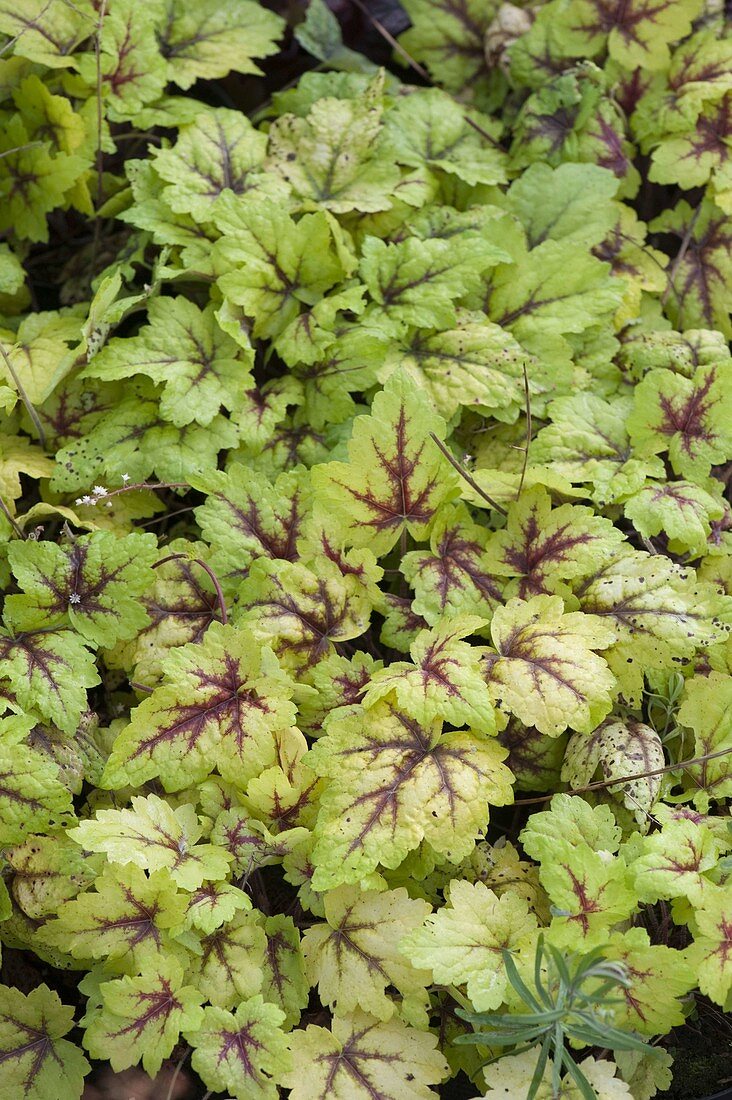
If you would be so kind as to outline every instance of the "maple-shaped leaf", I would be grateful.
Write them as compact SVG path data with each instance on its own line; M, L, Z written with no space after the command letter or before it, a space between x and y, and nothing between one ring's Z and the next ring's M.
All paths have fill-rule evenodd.
M323 730L324 724L330 714L338 708L352 705L359 702L373 675L383 667L383 661L377 661L367 653L357 652L351 659L334 652L321 661L310 674L308 682L317 691L317 696L303 700L298 709L298 725L304 732L317 737Z
M533 813L520 835L522 846L530 857L541 862L551 862L552 853L558 843L565 842L572 848L586 844L595 851L618 852L622 833L609 807L601 805L592 806L582 798L565 794L557 794L552 798L549 810Z
M576 591L582 612L601 618L615 633L615 642L606 653L606 658L620 685L623 695L630 701L640 700L644 673L650 670L667 668L690 658L698 646L707 646L723 639L728 629L729 600L710 584L696 580L693 570L678 566L662 555L652 555L627 548L590 578L579 584Z
M193 955L186 978L202 993L205 1000L219 1007L230 1008L260 990L263 978L263 967L266 944L266 935L252 912L240 911L228 921L201 939L200 954Z
M511 894L500 897L481 882L453 880L447 890L448 904L427 918L423 928L407 934L402 941L402 950L414 965L431 970L435 981L441 984L465 986L469 1000L477 1011L498 1009L506 997L508 982L502 955L503 950L516 951L531 944L536 931L536 919L529 911L526 902Z
M424 390L439 413L447 419L453 416L461 406L474 407L482 412L489 410L499 419L511 419L525 400L523 370L528 358L527 353L510 334L488 320L480 312L457 309L456 327L437 331L417 329L391 341L380 357L384 361L377 375L383 383L395 369L402 367Z
M158 48L153 22L153 10L132 0L117 0L99 24L97 49L80 54L77 64L80 75L88 85L95 86L98 78L107 116L114 121L133 120L142 108L160 97L167 83L167 66Z
M290 1069L292 1062L288 1052L286 1035L282 1029L284 1014L276 1005L265 1002L261 996L253 996L239 1004L234 1014L216 1006L204 1009L202 1021L198 1026L189 1026L184 1035L193 1048L191 1064L206 1086L217 1092L229 1092L240 1100L277 1100L278 1086Z
M725 362L698 368L691 379L668 370L651 370L634 390L634 406L627 423L631 441L636 452L642 457L667 452L675 472L694 481L707 475L712 465L722 463L732 455L732 431L729 426L732 416L732 366Z
M330 1097L342 1097L351 1100L366 1100L377 1097L388 1100L432 1100L435 1094L429 1086L436 1085L448 1075L448 1064L437 1046L437 1035L410 1027L397 1018L382 1022L358 1010L349 1016L334 1016L330 1030L314 1025L291 1033L289 1044L295 1068L284 1076L282 1083L291 1089L290 1100L325 1100Z
M203 995L192 986L184 984L184 969L175 959L162 959L146 965L144 975L126 976L103 983L99 988L101 1007L88 1013L85 1019L84 1046L93 1057L108 1060L114 1071L118 1072L141 1062L145 1071L153 1077L158 1073L164 1060L170 1056L183 1030L198 1028L203 1016Z
M398 40L410 56L425 64L435 80L451 92L473 92L485 83L486 73L485 37L494 15L493 9L489 9L479 0L404 0L403 7L410 19L411 26Z
M675 208L666 210L648 225L652 232L670 233L680 241L679 252L672 266L670 277L672 291L665 304L665 311L679 330L695 327L718 328L728 339L732 334L732 326L730 322L729 283L732 276L732 262L730 258L730 246L732 242L732 219L709 199L704 197L695 210L685 201L679 202ZM683 249L682 242L688 242Z
M130 809L99 809L93 819L83 821L68 834L87 851L104 853L110 862L124 865L130 863L149 871L167 869L175 882L186 890L196 890L204 880L226 878L231 857L216 845L197 843L203 833L203 828L192 805L184 804L176 808L154 794L146 797L133 796Z
M727 1005L732 981L732 967L729 962L732 955L732 904L728 889L720 887L706 893L703 904L694 911L694 941L684 954L697 977L700 991L722 1006Z
M289 114L282 115L273 122L269 132L267 168L286 182L294 195L308 205L317 203L320 208L340 214L356 210L369 212L390 209L394 191L401 178L400 169L382 151L382 107L384 76L383 72L376 75L362 97L357 99L324 97L314 103L306 117Z
M46 541L17 541L9 549L10 564L16 579L24 594L7 598L5 606L7 620L16 629L59 628L70 624L88 643L110 647L119 640L131 638L148 623L148 616L139 598L154 582L152 565L157 555L157 541L153 534L130 534L122 536L105 532L95 532L61 545Z
M221 199L215 216L217 226L224 236L215 246L227 273L220 277L219 285L226 301L242 307L253 323L253 337L272 337L278 335L300 314L303 306L312 306L344 276L344 267L336 252L332 226L323 210L306 214L295 221L278 202L262 199L227 204Z
M177 142L170 148L155 150L152 162L158 176L167 183L163 193L164 201L176 214L189 214L196 222L211 221L215 204L222 194L237 196L262 186L262 170L266 147L266 136L256 131L243 113L221 108L207 110L198 115L193 123L181 128Z
M495 649L484 656L485 674L492 695L497 704L516 715L525 725L533 725L542 733L557 735L568 728L589 733L610 710L615 680L606 663L594 650L610 647L616 635L599 617L573 612L565 613L563 600L557 596L540 595L527 600L514 599L496 610L491 625L491 635Z
M434 629L420 632L410 648L411 662L392 662L383 670L375 672L363 697L363 705L369 708L382 699L393 698L400 711L426 726L438 718L456 727L467 725L482 733L493 734L496 730L495 716L490 694L482 673L479 656L470 644L461 640L486 624L484 620L470 616L444 620Z
M517 502L509 506L506 528L491 535L487 544L486 564L491 573L518 579L508 584L505 595L517 595L523 599L543 593L568 594L567 580L589 574L595 570L598 563L608 559L623 536L606 518L594 515L590 508L568 504L552 510L550 494L542 487L536 486L524 491Z
M267 940L262 968L264 977L262 989L265 1000L275 1004L285 1013L284 1028L288 1030L297 1023L309 999L309 984L306 976L300 934L291 917L283 914L265 917L263 926Z
M169 954L174 946L172 934L182 923L186 910L187 896L179 892L167 870L154 871L149 877L137 866L108 865L94 883L94 890L88 890L59 906L54 919L47 921L38 932L39 942L70 954L76 959L110 961L123 969L142 970L163 954Z
M404 888L378 893L371 891L361 892L359 887L345 886L326 894L324 900L326 924L314 924L304 933L302 945L310 985L317 985L320 1000L342 1015L360 1008L382 1020L389 1020L395 1011L395 1004L386 994L386 987L392 987L405 999L423 994L430 975L411 966L399 950L399 943L404 935L419 928L431 911L429 904L419 899L410 899Z
M233 339L221 330L214 315L215 307L211 303L202 310L194 303L181 296L156 298L148 306L148 322L137 336L112 339L91 361L84 376L107 380L125 379L134 374L144 374L163 387L160 399L160 414L180 428L195 421L208 426L223 407L232 412L239 412L252 382L249 370L253 364L253 351L245 355Z
M458 494L457 478L430 437L430 432L444 440L445 422L434 413L427 399L416 389L406 373L400 371L392 375L381 393L374 398L370 415L356 418L348 450L350 461L327 463L316 468L312 476L319 503L337 519L349 544L369 547L377 556L386 553L397 541L402 531L407 530L415 539L423 539L428 533L436 511L441 504Z
M200 644L189 644L171 653L164 664L164 682L133 711L130 723L119 733L105 771L104 782L110 786L139 785L157 775L167 790L179 790L206 777L216 766L224 777L242 783L275 761L274 733L293 724L296 710L291 702L292 684L281 672L272 652L258 644L250 630L212 623Z
M390 336L400 336L408 326L432 329L453 326L457 319L455 300L480 290L483 285L483 271L496 261L479 238L468 235L459 242L457 237L450 241L436 237L424 240L413 237L390 243L368 235L362 246L359 272L374 302L365 315L368 324Z
M611 201L618 191L618 181L610 171L595 164L566 163L553 168L543 163L533 163L511 185L506 195L501 197L500 203L519 219L530 248L534 248L546 240L560 240L568 238L586 245L598 245L612 229L614 210Z
M80 716L87 708L86 688L96 686L100 681L93 656L76 633L70 630L50 630L41 629L14 634L0 629L0 695L12 700L13 707L48 720L64 732L72 733L76 730Z
M416 612L413 602L407 597L402 597L392 593L384 593L383 598L383 608L384 622L380 637L381 643L398 652L408 653L411 646L420 631L427 628L430 624L421 615Z
M678 722L694 731L694 757L704 757L724 749L732 744L732 702L731 683L728 675L712 671L706 676L695 677L685 683L683 699L678 711ZM732 756L723 756L688 767L688 779L689 795L700 810L708 812L711 801L722 802L732 795Z
M61 448L56 455L57 462L52 481L53 488L63 491L88 491L89 485L94 483L119 484L124 474L129 476L131 483L144 482L155 472L162 481L186 481L193 475L216 466L220 450L234 447L238 440L238 431L231 421L218 415L205 427L194 422L179 428L161 418L157 393L150 382L141 378L128 382L124 396L98 418L96 422L84 435Z
M25 995L14 987L1 986L2 1006L0 1010L0 1060L3 1089L8 1097L22 1097L26 1100L48 1100L61 1095L72 1100L80 1098L84 1089L83 1077L90 1071L90 1064L75 1044L63 1037L74 1027L74 1009L62 1004L57 994L43 984Z
M685 1015L682 998L697 984L695 974L683 953L661 944L651 945L646 929L635 927L622 932L612 932L603 946L603 954L608 961L623 964L630 981L629 987L618 989L618 998L614 1013L613 1026L648 1036L663 1034L684 1023Z
M692 21L701 9L700 0L682 4L670 3L665 0L632 0L628 3L620 3L616 0L572 0L562 12L561 27L562 40L569 55L579 57L595 57L607 50L610 57L627 69L645 68L653 71L666 68L669 62L669 44L683 39L690 33Z
M694 557L704 553L711 533L712 523L721 519L724 514L724 504L704 488L689 481L673 481L665 483L649 483L624 502L624 513L642 535L649 539L663 532L678 550L690 551Z
M215 0L199 0L194 9L183 0L165 0L158 16L157 36L161 52L168 62L169 79L180 88L187 89L198 79L214 80L227 75L231 71L244 74L260 74L256 60L270 55L276 51L276 44L284 26L280 17L257 4L244 0L233 7L223 6Z
M93 860L85 856L67 836L63 828L47 828L44 834L27 835L21 843L5 849L5 857L13 874L11 887L13 899L24 913L34 921L56 914L63 903L74 898L98 873Z
M631 494L643 487L648 476L664 478L664 469L661 460L653 456L641 459L634 455L628 435L626 424L632 405L629 399L621 398L609 401L590 393L580 393L555 399L547 409L552 422L540 430L530 448L531 460L549 464L551 468L573 483L593 485L593 497L600 505Z
M242 463L233 463L226 472L213 470L192 481L194 487L208 494L205 503L197 509L195 515L203 536L212 545L211 566L230 591L235 591L254 560L261 557L294 561L299 557L297 542L303 530L304 521L310 510L309 477L303 469L281 474L274 483L264 474Z
M6 0L0 6L0 32L12 39L13 53L19 57L26 58L49 68L65 68L74 66L74 48L94 31L96 22L92 5L85 0L71 8L53 5L46 6L46 0L32 0L21 8Z
M46 830L55 822L66 824L73 820L71 793L63 782L57 765L27 743L28 735L34 724L34 719L21 715L14 715L0 719L0 843L4 846L22 841L29 832Z
M357 637L367 629L373 600L366 568L359 566L344 574L333 562L323 556L312 569L300 562L260 559L251 567L249 575L239 589L239 606L243 614L243 622L258 640L271 646L286 668L312 667L330 652L334 643Z
M465 504L447 505L439 507L431 534L429 551L412 551L401 557L400 570L415 590L414 609L432 625L437 625L443 615L477 615L489 619L501 597L501 586L497 578L491 573L486 552L489 529L474 522Z
M359 880L379 865L395 868L425 838L437 852L456 863L471 850L476 834L486 826L489 806L510 803L510 774L501 764L506 752L495 742L469 732L442 733L439 720L425 727L383 702L366 711L360 706L329 722L327 735L320 738L306 759L312 770L331 780L321 797L313 859L316 869L313 884L317 890Z
M660 899L687 898L695 907L705 903L709 893L718 890L706 873L714 868L724 845L705 824L686 818L664 822L662 829L643 838L639 856L631 865L638 899L653 904Z
M620 776L658 771L666 765L661 738L652 727L632 719L609 718L590 734L573 734L568 741L561 777L574 788L590 783L594 778L610 780ZM648 822L650 812L660 792L662 775L650 775L644 778L607 787L608 791L623 802L642 827Z
M505 154L494 144L490 144L484 135L486 129L490 133L492 126L490 120L480 117L478 123L483 133L470 125L464 110L457 101L438 88L417 89L398 100L386 116L386 129L390 153L402 165L412 168L426 167L455 176L471 185L502 183L506 181Z
M184 923L185 929L195 929L207 936L227 922L232 920L237 912L250 910L252 906L249 896L235 884L219 881L214 882L205 882L189 896Z
M711 181L711 192L717 191L717 202L729 214L728 201L724 194L732 182L729 147L732 136L732 97L729 93L719 98L714 98L703 105L694 122L688 129L665 136L653 153L649 179L658 183L677 183L686 190L705 185Z
M633 875L620 857L611 858L606 850L594 851L584 839L575 844L562 838L556 840L550 853L542 861L539 873L540 882L548 896L553 908L551 935L552 942L561 947L574 948L578 940L587 942L588 946L603 941L609 929L628 919L638 909L638 899L633 884Z
M10 388L18 391L22 388L30 402L41 405L50 396L68 366L68 333L53 332L52 325L47 328L43 323L45 315L41 313L21 322L16 332L0 329L0 341L9 361L0 360L0 375Z

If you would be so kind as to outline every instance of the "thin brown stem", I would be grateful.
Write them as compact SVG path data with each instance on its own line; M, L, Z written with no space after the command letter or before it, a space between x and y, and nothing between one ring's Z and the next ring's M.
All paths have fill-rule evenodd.
M220 583L216 574L211 567L200 558L188 558L186 554L179 553L168 555L155 563L152 568L157 568L169 562L177 560L188 560L198 565L207 573L213 584L215 589L220 609L222 625L228 624L228 616L224 596Z
M46 448L46 439L45 432L37 412L29 398L21 381L5 349L4 345L0 341L0 353L5 363L7 369L15 385L19 395L38 434L40 445L44 451Z
M483 499L495 510L504 515L507 515L506 510L482 489L471 475L453 455L445 445L433 432L429 434L443 455L463 478L479 496Z
M3 513L8 521L11 525L16 533L21 539L25 539L25 533L16 520L10 511L2 495L0 493L0 509Z
M529 449L532 436L532 415L529 382L527 369L525 359L522 362L524 385L526 416L527 423L526 430L526 441L524 451L524 457L519 485L518 487L516 499L519 500L523 489L528 462Z

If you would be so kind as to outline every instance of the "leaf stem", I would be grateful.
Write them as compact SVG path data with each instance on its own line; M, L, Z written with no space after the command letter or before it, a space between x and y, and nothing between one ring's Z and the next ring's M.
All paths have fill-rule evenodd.
M46 451L46 439L45 432L37 412L28 395L8 355L2 342L0 342L0 352L10 375L17 389L19 395L37 432L42 449Z
M200 566L209 576L214 586L219 604L222 624L227 626L228 620L227 611L223 592L217 576L211 567L200 558L188 558L188 556L182 553L175 553L167 556L154 563L153 568L157 568L169 562L182 559L190 561Z
M505 516L507 513L503 507L483 490L465 468L452 454L442 441L438 438L434 432L430 432L430 436L444 456L456 470L473 489L482 498L495 510Z

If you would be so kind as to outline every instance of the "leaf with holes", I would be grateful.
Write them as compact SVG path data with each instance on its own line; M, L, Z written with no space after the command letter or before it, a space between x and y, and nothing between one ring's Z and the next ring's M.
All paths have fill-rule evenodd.
M431 970L435 983L464 987L475 1010L480 1012L498 1009L505 999L509 985L502 955L503 950L516 951L531 945L536 933L536 919L529 911L525 901L511 894L499 897L481 882L453 880L448 887L446 905L427 918L423 928L408 933L402 940L401 949L414 966Z
M8 701L13 709L20 709L49 721L65 733L75 733L81 713L87 709L87 688L96 686L100 681L93 657L77 634L70 630L58 630L46 631L42 629L13 635L0 629L0 698Z
M170 1056L182 1031L197 1028L203 1018L202 996L193 986L184 984L183 967L174 959L161 959L155 964L146 966L144 975L123 977L102 983L99 989L101 1009L88 1014L83 1044L92 1057L108 1060L116 1073L141 1062L145 1072L154 1077L159 1071L164 1060Z
M240 911L220 927L202 938L200 946L201 953L193 955L186 978L200 991L207 1002L223 1008L231 1008L247 997L259 991L262 985L266 940L265 934L253 912Z
M481 670L480 655L469 643L461 640L485 625L485 620L469 616L444 620L434 629L420 632L410 648L413 663L393 662L384 669L374 673L363 697L363 705L368 709L382 699L394 699L398 709L424 726L438 718L456 727L466 726L485 734L495 734L496 720L490 694Z
M289 1100L326 1100L331 1097L346 1097L350 1100L369 1100L374 1097L395 1098L408 1097L412 1100L430 1100L435 1094L429 1086L438 1084L448 1073L448 1065L437 1047L437 1036L408 1026L397 1018L383 1023L360 1011L348 1016L334 1016L330 1030L312 1025L291 1034L290 1047L296 1069L283 1077L283 1084L292 1089Z
M2 1008L0 1015L0 1058L3 1086L9 1096L22 1097L26 1100L53 1100L60 1095L75 1100L81 1097L84 1087L83 1079L92 1067L75 1044L63 1038L74 1026L74 1009L62 1004L57 994L42 984L25 996L17 988L1 986Z
M552 509L550 494L542 487L536 486L524 491L518 501L509 505L506 528L491 535L487 544L486 565L493 575L517 579L508 583L504 595L509 596L517 595L525 600L539 594L568 594L567 581L594 572L599 563L609 559L623 535L608 519L595 515L590 508L569 504Z
M729 749L730 755L703 762L685 769L684 776L687 782L688 796L702 812L708 812L711 802L722 802L732 796L732 682L728 675L712 671L706 676L697 676L686 682L682 701L678 711L678 722L694 731L694 747L692 756L699 757Z
M69 834L86 851L104 853L110 862L124 865L131 863L150 872L167 868L174 881L184 889L191 891L197 889L204 880L226 878L231 857L218 846L198 843L204 829L192 805L184 804L176 808L154 794L146 797L132 796L130 809L100 809L93 818L81 822Z
M205 1008L201 1023L186 1030L185 1037L193 1048L191 1064L206 1086L217 1092L229 1092L240 1100L277 1100L278 1084L290 1070L292 1062L288 1052L286 1036L281 1026L285 1015L276 1005L265 1002L261 996L255 996L241 1002L233 1014L217 1007Z
M599 617L574 612L565 613L561 597L540 595L525 601L514 599L496 610L491 625L491 634L495 649L485 655L485 676L496 704L513 713L525 724L535 726L540 732L556 736L568 728L588 733L604 718L611 708L615 680L606 663L595 651L606 649L615 641L615 634Z
M326 463L313 472L313 482L319 501L341 524L347 543L357 546L368 546L377 556L386 553L406 530L416 539L424 539L428 533L438 507L458 494L457 478L431 438L431 432L441 439L445 436L445 422L434 413L426 397L416 390L405 371L394 374L374 400L370 415L355 419L348 451L350 461Z
M241 0L234 6L222 5L216 0L198 0L194 8L183 0L164 0L158 19L157 34L161 51L168 63L169 79L180 88L187 89L198 79L215 80L230 73L257 74L261 71L255 61L275 53L284 22L275 14L248 0Z
M254 357L253 349L245 354L234 340L223 332L217 323L213 303L202 310L184 297L158 297L148 306L148 322L136 337L113 338L90 362L83 376L105 380L123 379L141 373L163 386L160 402L160 415L180 428L192 422L208 425L223 408L236 415L244 408L246 392L254 385L250 373Z
M711 533L712 523L721 519L725 510L722 500L712 495L706 488L688 481L673 481L666 483L649 483L624 502L624 513L640 534L649 539L664 533L675 550L688 551L694 556L704 554ZM713 489L714 483L709 481L708 487Z
M426 901L410 899L405 889L390 890L381 893L363 892L357 887L345 886L327 893L324 900L326 924L314 924L304 933L302 946L308 978L312 986L317 985L320 1000L342 1016L360 1008L381 1020L389 1020L397 1006L385 991L392 986L404 1000L421 999L429 980L427 973L409 965L399 948L402 937L420 927L432 909Z
M298 560L298 540L303 532L304 522L310 511L309 475L301 468L283 473L273 482L266 475L247 465L235 462L226 472L213 470L201 477L192 479L195 488L207 494L206 502L196 510L196 518L203 536L213 548L210 561L226 590L233 595L254 561L260 558Z
M275 337L300 315L304 307L312 306L345 275L344 267L336 251L332 225L323 211L305 214L296 221L280 203L262 198L243 201L219 202L215 217L217 227L224 235L215 247L225 271L218 282L226 302L240 307L253 320L253 337Z
M108 532L94 532L62 545L47 542L15 542L9 549L10 566L24 595L8 597L5 604L6 620L18 631L71 625L87 643L108 647L121 640L133 638L150 620L139 598L152 587L154 576L152 565L157 555L156 538L150 534L130 534L122 536Z
M693 570L676 565L663 556L644 553L627 548L593 576L578 585L576 591L582 612L598 617L615 632L615 642L605 655L624 697L635 705L640 703L644 674L651 670L661 670L689 660L697 647L710 645L723 639L729 631L730 599L722 594L711 584L696 580Z
M224 777L243 784L275 760L274 733L293 725L292 683L283 675L271 650L258 644L250 630L212 623L200 644L189 644L171 653L164 664L164 682L133 711L130 723L119 733L105 771L104 782L114 788L130 784L139 785L157 775L167 790L179 790L206 777L216 766Z
M561 778L573 788L582 787L595 779L610 780L623 776L656 771L666 766L661 738L652 727L631 719L610 718L604 722L588 736L572 734L567 745ZM650 776L611 786L607 790L631 811L641 826L647 826L650 812L659 795L662 775Z
M186 894L180 893L167 870L156 871L148 876L136 865L109 864L94 882L94 889L86 891L59 906L54 919L47 921L38 931L39 941L84 961L99 960L121 970L141 970L155 963L161 955L171 955L175 949L173 935L183 922L187 903Z
M698 480L708 475L711 466L722 463L732 456L732 366L726 362L699 367L690 379L669 370L651 370L636 387L634 394L634 406L627 423L631 443L641 458L666 452L676 473L691 480Z
M425 839L444 858L456 863L471 851L476 835L487 826L489 804L504 805L511 801L510 774L502 764L506 752L496 742L469 732L442 733L439 720L425 727L383 702L368 710L355 706L342 717L331 717L327 735L320 738L306 760L315 773L331 780L321 797L313 859L316 868L313 883L318 890L360 880L380 865L393 869Z

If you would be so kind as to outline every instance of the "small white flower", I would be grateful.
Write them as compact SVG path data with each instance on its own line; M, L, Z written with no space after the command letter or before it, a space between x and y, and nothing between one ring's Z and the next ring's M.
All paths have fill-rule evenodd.
M122 482L126 484L130 479L130 475L128 473L124 473L123 475L122 473Z
M81 603L81 598L79 594L74 592L69 595L69 604L76 605Z
M82 498L77 498L75 501L75 505L78 506L82 505L84 503L84 499Z
M113 502L108 500L105 503L106 508L111 509L113 506Z
M103 497L107 495L108 490L104 486L98 485L93 487L93 492L95 496L99 497Z

